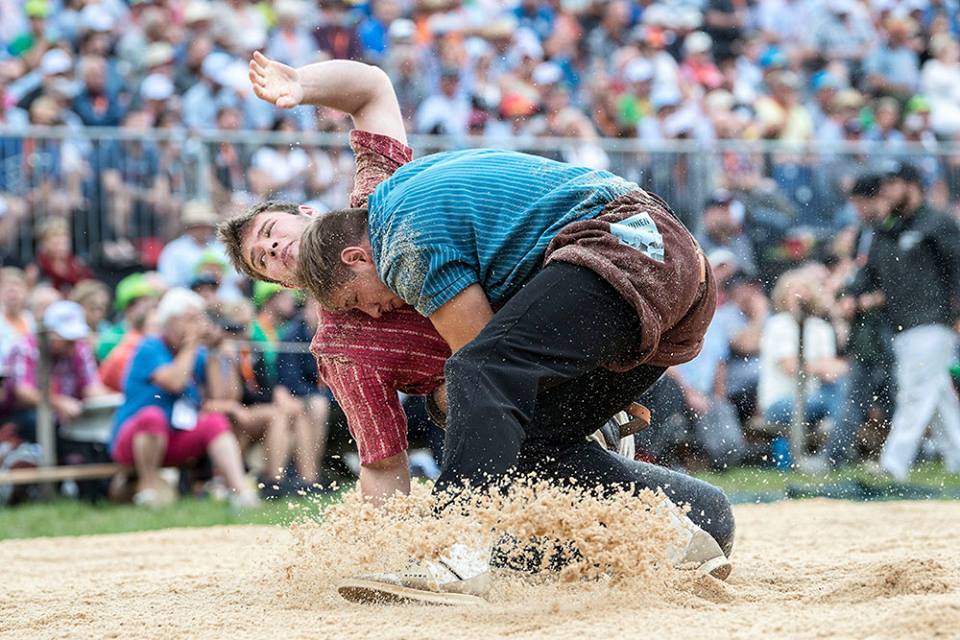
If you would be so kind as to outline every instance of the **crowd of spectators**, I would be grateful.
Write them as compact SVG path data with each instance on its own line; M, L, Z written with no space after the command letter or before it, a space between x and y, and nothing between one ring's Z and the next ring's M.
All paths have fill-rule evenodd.
M329 210L346 204L354 166L347 147L292 144L303 131L344 132L350 124L337 114L305 108L281 111L255 98L249 85L245 63L255 49L295 67L331 57L367 60L388 71L410 133L443 135L430 149L477 143L533 149L573 163L611 170L664 196L696 233L721 283L721 304L700 358L674 370L647 397L659 427L637 437L640 451L667 464L791 464L785 433L794 416L797 371L807 378L803 407L812 446L827 463L842 465L877 450L895 407L895 358L888 338L900 319L884 316L876 291L859 291L857 312L849 311L851 278L865 263L871 225L898 206L892 196L879 196L879 157L889 153L917 167L909 178L933 207L960 218L960 124L960 6L956 0L485 0L255 1L241 0L0 0L0 307L0 357L4 379L0 456L35 439L37 325L55 327L48 346L54 360L52 402L59 423L67 426L91 398L129 390L129 364L143 358L139 394L157 396L154 372L180 362L176 377L125 436L121 461L138 463L132 433L166 443L151 450L139 501L157 502L151 468L211 456L228 486L239 491L233 446L257 474L261 495L310 491L322 478L320 465L336 411L308 353L281 346L309 343L316 320L310 304L275 286L247 281L232 269L213 233L216 221L269 195ZM173 404L187 395L214 419L186 446L172 447ZM27 125L60 125L56 137L18 132ZM264 144L234 135L246 129L277 135ZM187 336L177 335L184 314L194 320ZM158 302L168 294L173 312L157 313ZM777 147L739 146L734 142L773 141ZM117 459L118 423L107 455ZM227 430L233 444L210 449ZM640 145L606 144L607 138L641 141Z
M865 153L841 153L835 145L861 141L884 143L883 151L913 153L934 203L945 209L960 202L960 155L936 156L937 149L960 140L960 8L956 0L479 0L262 1L242 0L5 0L0 35L0 126L64 125L65 138L0 136L0 237L7 260L26 264L33 256L38 224L45 217L74 217L73 241L87 260L114 268L154 268L161 245L176 232L176 214L186 199L209 196L218 211L251 203L269 193L324 208L343 203L352 161L342 149L291 144L302 131L343 131L344 118L302 107L285 113L254 98L246 74L246 62L254 49L295 67L329 57L361 59L383 66L393 81L410 132L447 135L445 146L477 143L528 147L545 135L566 138L549 147L554 155L574 163L607 168L665 196L686 221L695 222L704 198L720 186L749 197L783 225L805 226L827 235L851 222L844 196ZM773 141L788 145L779 153L754 153L710 144L727 140ZM290 135L262 145L226 137L240 129ZM618 150L597 142L604 137L644 141L643 152ZM119 127L125 137L89 138L84 127ZM711 150L695 154L679 153L675 140ZM189 134L203 130L208 136L203 144ZM159 136L146 141L135 139L137 133Z

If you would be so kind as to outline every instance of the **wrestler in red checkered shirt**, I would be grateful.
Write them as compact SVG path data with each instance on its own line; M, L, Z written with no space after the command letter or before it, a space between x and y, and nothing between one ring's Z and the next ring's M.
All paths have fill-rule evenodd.
M397 392L425 396L442 384L444 364L451 351L429 321L407 306L393 310L374 310L376 319L362 312L322 313L310 351L316 356L323 381L330 387L346 415L351 434L356 441L361 463L361 487L365 495L378 497L409 490L406 418ZM412 159L390 81L379 69L346 61L319 62L324 72L310 74L273 63L257 54L250 66L259 97L284 107L305 101L350 113L356 127L349 135L357 163L350 207L365 207L367 196L397 169ZM300 234L317 211L291 203L267 202L221 225L221 236L236 266L255 278L297 287L296 269ZM257 83L257 75L272 74L268 82ZM344 85L355 89L344 93Z

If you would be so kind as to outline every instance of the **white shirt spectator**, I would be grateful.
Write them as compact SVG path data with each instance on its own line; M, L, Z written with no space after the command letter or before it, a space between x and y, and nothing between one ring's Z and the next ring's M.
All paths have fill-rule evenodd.
M466 134L471 109L467 99L459 95L452 98L442 94L435 94L425 100L417 111L414 119L417 132L430 133L436 131L442 134L460 137Z
M212 240L206 244L202 244L188 234L184 234L166 245L159 256L157 269L166 284L170 287L181 287L188 288L193 278L196 267L204 253L210 250L216 251L223 259L224 264L230 264L224 246L217 240ZM231 266L224 276L218 295L223 298L232 300L243 298L237 285L241 277Z
M788 312L781 312L768 319L761 338L760 353L760 376L758 388L758 404L764 412L775 402L784 398L792 398L796 390L795 378L784 371L780 364L783 359L797 358L799 349L799 328L797 320ZM836 357L836 340L833 328L827 321L816 317L808 317L804 323L803 346L803 361L810 362L825 358ZM811 377L808 380L808 394L819 388L819 381Z
M921 74L921 91L930 101L931 115L931 126L936 133L945 136L950 136L960 131L960 63L947 64L935 59L930 59L924 64Z
M282 153L272 147L265 147L258 150L252 158L252 165L254 169L264 172L269 176L273 185L272 196L278 199L300 202L305 199L307 177L310 167L310 159L308 155L303 149L297 148Z

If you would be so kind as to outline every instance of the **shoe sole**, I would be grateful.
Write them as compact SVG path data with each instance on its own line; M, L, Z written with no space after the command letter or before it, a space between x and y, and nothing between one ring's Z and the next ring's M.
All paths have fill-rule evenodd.
M339 594L348 601L363 604L384 604L389 605L414 603L451 606L475 606L485 604L486 600L478 596L465 594L421 590L397 585L359 578L350 578L340 582L337 588Z
M699 575L709 575L721 581L726 581L732 571L732 565L728 559L724 556L720 556L709 560L705 562L696 569Z

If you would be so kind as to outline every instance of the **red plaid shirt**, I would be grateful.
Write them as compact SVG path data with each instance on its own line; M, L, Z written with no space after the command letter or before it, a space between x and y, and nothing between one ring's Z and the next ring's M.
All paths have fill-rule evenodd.
M374 319L360 312L333 313L320 312L319 325L311 345L311 351L317 359L322 378L331 389L347 418L350 431L356 441L361 464L369 464L399 454L407 449L407 421L397 393L426 395L442 383L445 360L450 356L450 349L428 320L408 306ZM350 207L364 207L369 194L398 168L412 159L412 149L392 138L354 129L350 135L350 143L356 158L356 173Z
M75 341L73 352L66 357L55 360L51 368L51 394L68 396L78 399L83 399L85 390L91 385L99 382L96 361L91 347L86 340ZM20 386L37 387L37 372L39 357L37 337L29 336L14 346L7 358L6 366L13 387Z

